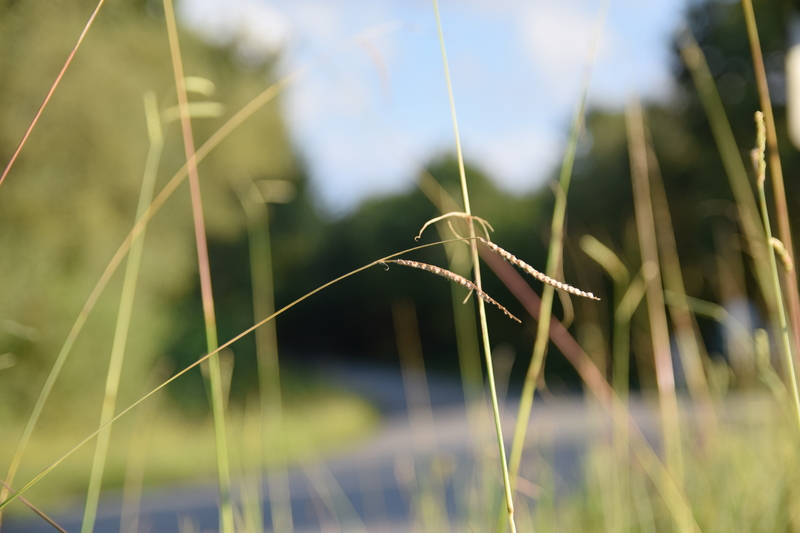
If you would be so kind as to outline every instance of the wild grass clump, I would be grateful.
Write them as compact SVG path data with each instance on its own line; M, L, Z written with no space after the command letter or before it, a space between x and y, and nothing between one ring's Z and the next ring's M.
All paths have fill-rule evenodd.
M491 223L473 214L438 3L433 0L453 129L462 205L440 198L438 216L425 222L416 239L431 225L446 221L454 237L448 238L441 223L442 240L387 254L337 277L275 309L268 210L263 202L242 198L248 219L254 325L219 344L198 165L235 129L300 76L301 70L278 81L246 104L196 149L176 24L170 0L163 1L183 144L182 165L151 203L162 141L160 127L154 129L135 223L101 275L64 341L16 445L0 446L11 459L0 493L0 512L17 499L49 522L53 522L26 496L60 466L98 437L82 528L92 531L107 462L112 476L120 477L128 459L110 447L112 425L192 370L207 365L215 438L216 471L220 492L220 531L263 530L261 475L287 449L312 448L304 431L323 420L338 427L370 417L351 404L329 400L307 413L284 416L275 319L321 291L372 268L394 264L433 273L468 291L476 296L477 309L465 305L456 319L459 352L475 352L471 369L467 403L484 404L478 343L482 347L489 408L469 420L478 442L468 450L479 474L463 479L445 472L446 459L431 458L424 477L415 464L405 472L421 525L437 531L456 524L466 530L519 529L604 531L779 531L800 529L800 456L797 452L800 400L795 365L800 317L792 243L774 122L751 2L743 0L762 112L756 112L757 144L753 156L760 221L754 218L756 204L702 49L686 36L681 51L696 84L729 179L746 248L750 250L758 295L766 306L769 325L757 330L738 324L762 385L743 407L729 391L736 366L713 357L700 330L698 317L705 315L724 325L732 316L720 305L691 296L681 265L665 186L648 123L648 110L633 99L625 114L633 221L626 255L588 234L581 239L581 249L604 269L614 286L608 309L599 310L600 297L563 281L567 234L567 200L584 125L589 79L585 79L556 185L545 268L542 272L490 239ZM188 177L206 340L204 353L119 411L116 404L145 231L150 221ZM47 442L61 454L41 469L20 468L43 409L79 334L115 271L130 251L99 426L76 443ZM532 424L538 440L549 437L531 416L535 393L543 382L545 359L551 342L574 369L590 397L609 415L599 435L585 438L581 481L570 489L558 490L554 472L539 464L527 433ZM515 360L504 361L491 342L485 307L488 303L519 324L523 321L484 290L480 258L497 272L510 271L523 287L499 276L538 324L522 387L511 452L507 459L501 404ZM407 393L429 432L437 425L424 378L413 384L412 374L425 368L414 307L406 302L392 306ZM241 432L232 432L228 397L234 358L229 348L261 327L256 344L259 374L257 407L232 418ZM344 515L343 527L366 527L336 479L321 465L301 467L318 497L331 513ZM284 468L270 493L274 530L294 529L288 477ZM0 178L2 184L101 7L101 0ZM150 424L171 450L179 450L204 429L161 422ZM554 296L557 290L569 302L568 295L580 297L575 332L555 315ZM653 383L658 402L655 409L630 390L632 352L638 355L639 384ZM243 478L252 467L258 479L243 489L241 523L237 523L233 464L238 461ZM450 268L403 257L418 250L446 245ZM464 519L449 516L445 479L459 479ZM182 454L185 462L174 467L196 473L200 455L211 455L209 441ZM773 237L765 186L769 170L780 236ZM769 330L776 332L785 379L772 366ZM141 492L143 464L139 462L127 485ZM641 406L660 415L658 424L650 424L635 412ZM516 269L545 285L539 298ZM684 397L677 367L681 367L689 394ZM174 456L162 455L150 465L173 461ZM232 446L231 434L244 435L242 443ZM20 471L28 478L21 486L14 478ZM126 506L126 517L136 513L134 504ZM460 288L453 286L454 304L460 297Z

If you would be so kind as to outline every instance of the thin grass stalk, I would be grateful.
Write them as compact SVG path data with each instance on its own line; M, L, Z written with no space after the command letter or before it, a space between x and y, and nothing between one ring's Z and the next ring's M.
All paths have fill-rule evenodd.
M756 85L758 90L760 106L764 117L766 141L766 152L772 185L776 219L778 224L778 236L783 245L792 264L796 264L783 177L774 118L760 42L755 16L751 0L742 0L742 3L753 62ZM796 358L800 353L800 292L795 272L783 271L783 285L785 289L784 297L788 304L789 320L792 335L791 339Z
M493 364L484 301L478 297L477 301L486 369L498 448L500 458L505 497L505 504L509 527L513 533L517 532L514 517L513 494L508 468L495 382ZM438 4L438 0L433 0L434 9L447 88L456 146L459 173L465 213L472 215L465 172L454 98ZM478 289L482 289L481 275L477 244L474 239L476 235L473 223L469 220L468 225L475 285Z
M459 366L465 398L470 412L474 412L475 405L482 395L482 383L480 357L477 328L474 313L474 308L463 305L461 290L451 285L451 295L456 335L457 350L459 355ZM430 173L424 172L420 177L418 186L439 212L444 213L455 211L459 208L455 201ZM445 245L445 249L448 259L448 269L462 275L469 267L470 256L459 243ZM439 231L440 240L446 238L443 231Z
M9 488L10 494L5 500L0 501L0 511L39 482L58 466L95 437L106 427L111 425L170 384L223 350L229 347L242 338L268 323L310 297L342 281L374 266L383 264L387 261L399 256L415 251L447 243L464 241L458 238L424 244L393 253L366 264L317 287L241 332L220 346L201 357L182 369L119 412L105 424L97 428L60 457L42 470L17 491Z
M262 473L266 464L266 447L267 437L271 430L274 439L281 440L283 433L283 415L278 354L277 331L274 323L270 322L255 332L255 337L259 386L261 457ZM241 198L247 218L249 242L250 268L254 316L268 316L274 312L274 291L271 244L269 225L269 210L263 198L248 197ZM285 468L281 467L276 469L268 477L270 512L273 530L290 533L294 530L289 491L288 475ZM273 427L268 427L267 421L274 421ZM250 192L257 192L252 185Z
M685 302L687 297L675 236L665 188L654 149L650 131L645 129L653 215L659 223L655 225L655 232L663 276L663 287L681 301L681 305L668 307L674 325L680 359L685 373L690 394L698 404L704 416L703 429L711 433L716 432L717 420L703 363L709 359L695 319Z
M782 349L793 399L795 415L800 429L800 393L798 389L797 377L795 367L795 356L793 356L788 323L781 290L778 269L774 251L770 249L769 259L773 282L775 288ZM754 160L757 174L756 178L763 225L767 242L772 242L773 238L766 199L765 189L766 171L765 149L766 149L765 119L763 112L757 111L755 115L757 130L757 146L754 152Z
M144 231L132 245L126 266L105 386L105 391L100 418L101 425L112 417L115 410L123 364L139 274L145 236ZM163 148L163 137L155 94L148 92L145 96L145 108L149 145L136 213L137 220L144 213L152 200L158 166ZM87 533L93 531L111 435L111 427L98 436L88 486L81 531Z
M339 482L324 464L320 463L312 467L306 467L304 471L313 489L317 494L336 522L339 530L356 533L366 533L366 528L358 513Z
M584 235L580 241L580 246L583 251L604 269L613 281L614 323L611 341L611 386L627 409L630 356L628 350L630 330L630 316L625 321L620 304L629 291L630 273L623 263L612 250L591 235ZM630 501L630 472L628 467L630 447L627 420L615 413L613 445L615 457L613 507L609 514L609 524L607 529L611 531L619 531L623 529L626 502Z
M680 53L689 71L708 120L710 128L734 197L739 217L739 223L754 267L755 275L762 296L770 309L774 309L775 303L768 262L766 259L767 245L763 238L759 211L751 184L722 101L702 50L687 30L682 36L680 43Z
M65 529L61 526L53 519L36 506L29 500L23 497L20 497L20 502L31 510L35 514L45 522L61 533L67 533ZM11 487L6 483L0 480L0 486L10 491Z
M148 407L139 410L133 423L134 435L129 444L129 449L126 460L124 481L122 490L119 533L139 533L140 508L147 454L152 438L153 429L151 424L154 404L148 404Z
M180 108L181 124L185 155L187 160L193 219L206 337L208 351L213 351L218 347L217 330L211 277L201 195L197 165L194 159L195 149L190 118L188 112L188 105L182 61L172 0L163 1L178 103ZM231 494L231 480L225 422L225 413L223 385L219 357L214 356L208 359L208 378L216 446L216 454L220 501L220 530L224 533L234 533L234 521Z
M2 185L21 152L29 137L35 127L75 56L78 50L88 33L105 1L106 0L99 0L95 8L92 12L70 53L68 55L62 67L37 111L28 127L9 161L0 175L0 185ZM0 500L6 496L5 487L0 492ZM2 518L0 514L0 523Z
M581 91L581 96L573 118L569 139L562 161L551 226L551 232L545 274L554 279L561 269L563 256L563 243L567 196L570 185L579 136L584 124L585 110L592 70L609 6L607 2L603 4L602 13L597 22L595 40L591 47ZM542 292L541 305L531 360L524 381L518 409L511 451L511 461L510 465L513 489L520 466L537 383L541 375L548 346L554 289L551 285L545 285Z
M650 334L654 359L659 400L662 436L665 444L668 468L677 480L683 480L683 464L681 446L681 434L673 368L670 346L670 338L665 309L656 235L649 179L649 170L643 112L638 101L633 101L626 110L626 126L628 137L630 162L634 201L634 211L646 288L646 299L650 324Z
M630 320L644 293L643 284L639 276L631 283L628 269L614 252L593 236L586 235L581 238L580 245L584 252L602 267L613 281L613 322L612 345L612 387L622 403L628 408L628 392L630 357L629 352ZM627 420L615 411L613 444L616 461L615 475L614 508L611 514L609 531L622 531L626 510L626 502L630 501L630 471L628 467L630 448ZM626 303L637 294L636 287L641 287L635 303Z
M477 323L474 307L463 304L463 290L451 284L451 298L460 372L466 407L467 420L472 438L469 444L472 454L476 457L484 457L485 445L489 421L483 400L484 396ZM465 489L462 515L466 523L476 523L488 514L486 509L480 508L489 504L489 499L482 498L479 488L486 486L478 477L487 471L487 461L482 461L483 469L476 469L473 477L464 483ZM429 172L425 171L421 174L418 186L441 214L457 211L460 207L453 198ZM464 275L469 269L471 260L470 251L459 243L443 245L448 258L448 267L451 271ZM441 239L445 239L445 232L440 224L436 226ZM487 480L492 476L484 476Z
M512 489L515 485L520 466L537 383L540 378L547 350L554 292L554 287L546 283L542 288L541 306L531 360L524 381L517 414L513 440L511 448L510 466ZM567 196L571 179L579 135L583 127L584 117L589 85L589 70L584 80L580 101L574 115L568 144L563 157L551 223L551 233L545 272L548 277L555 278L559 271L562 259Z
M392 312L397 349L400 360L400 366L406 401L409 423L413 438L413 444L417 449L413 451L411 461L415 469L428 474L418 482L421 489L419 501L421 519L424 531L452 531L447 510L445 489L440 469L433 468L434 457L429 457L424 462L420 460L421 453L428 449L436 449L435 419L431 405L429 388L425 373L424 359L416 311L412 302L405 300L393 303Z

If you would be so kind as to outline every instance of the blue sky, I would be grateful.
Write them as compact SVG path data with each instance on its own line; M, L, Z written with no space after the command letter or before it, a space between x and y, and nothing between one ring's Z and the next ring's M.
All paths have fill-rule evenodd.
M283 100L285 115L296 146L309 165L314 191L322 207L333 213L345 213L370 195L400 191L411 187L419 168L436 155L455 147L432 3L428 0L340 1L296 0L183 0L179 5L182 21L212 42L235 43L243 59L280 50L282 72L308 65L311 72L288 91ZM440 0L440 6L465 157L487 170L502 188L520 193L540 187L560 158L593 42L600 42L590 85L590 104L619 108L632 97L666 99L672 89L669 40L682 21L686 0L611 0L604 26L600 24L604 1Z

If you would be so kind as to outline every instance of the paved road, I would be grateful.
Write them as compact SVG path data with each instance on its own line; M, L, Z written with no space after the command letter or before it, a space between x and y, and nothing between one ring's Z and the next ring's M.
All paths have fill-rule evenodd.
M422 381L407 376L405 384L398 374L389 370L331 367L325 373L341 384L372 399L385 415L376 433L364 442L346 451L316 463L293 467L288 472L292 511L296 531L408 531L418 510L413 496L423 490L436 490L451 521L472 511L465 487L474 486L481 475L488 475L489 485L499 483L493 440L494 432L486 401L471 410L466 410L458 383L428 375L426 388ZM575 484L582 475L581 459L592 439L607 438L610 431L610 418L599 406L576 397L562 399L536 401L528 445L536 459L524 465L525 477L536 484L539 480L536 461L543 461L552 468L557 484L562 488ZM139 531L176 531L181 523L191 523L194 531L215 531L217 526L217 492L212 482L203 482L194 485L151 490L144 495L141 504ZM111 493L102 500L96 529L98 533L120 531L120 497ZM637 399L632 404L632 414L649 439L655 443L657 415L653 405ZM41 521L17 519L6 521L2 531L9 533L54 531ZM513 430L512 414L516 411L517 399L509 399L502 404L504 432L509 437ZM80 530L81 510L55 516L56 520L69 531ZM731 402L725 410L732 418L741 417L757 400L748 398ZM408 386L434 391L429 400L423 392L406 401ZM264 501L263 507L266 523L270 523L269 507Z

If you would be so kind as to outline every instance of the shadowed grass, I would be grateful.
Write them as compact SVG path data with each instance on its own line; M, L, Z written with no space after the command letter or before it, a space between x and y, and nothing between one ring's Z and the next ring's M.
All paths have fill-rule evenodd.
M739 217L739 222L754 269L754 273L761 292L770 309L774 309L775 304L768 262L766 258L767 247L763 237L758 208L751 184L722 101L702 50L688 30L680 37L680 53L688 69L709 122L710 128L734 197Z
M783 244L790 259L794 263L794 251L781 163L779 154L777 136L765 69L752 0L742 0L742 4L751 51L756 84L765 128L765 145L773 192L773 199L775 206L775 215L778 226L778 237ZM788 305L789 325L792 334L790 340L795 351L800 354L800 291L795 273L784 271L782 277L785 289L784 296Z

